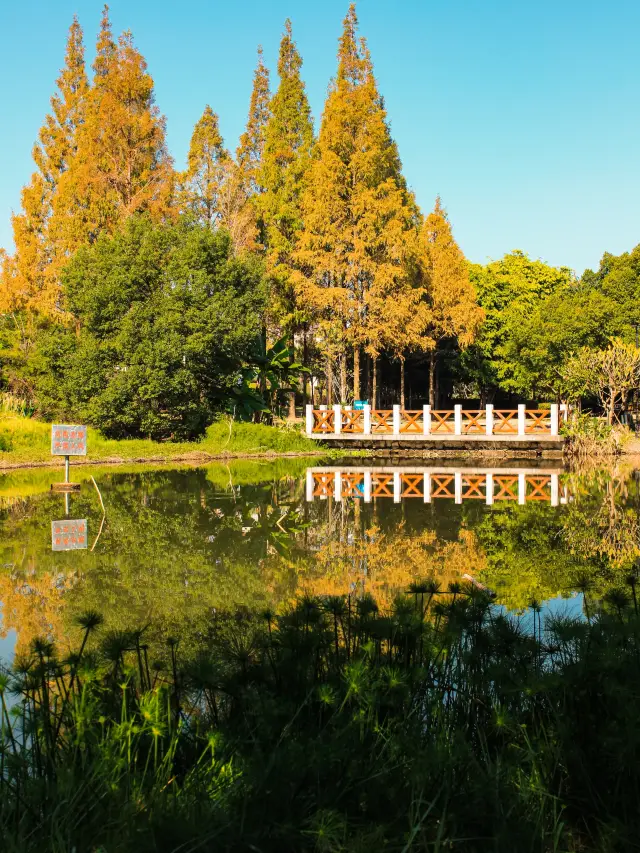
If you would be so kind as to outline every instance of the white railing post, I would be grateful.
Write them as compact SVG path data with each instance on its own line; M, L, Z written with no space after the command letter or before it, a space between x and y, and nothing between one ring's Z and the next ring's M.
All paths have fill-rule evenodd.
M559 408L558 404L551 404L550 409L550 434L553 436L558 436L559 432Z
M342 409L340 404L334 404L333 408L334 412L334 434L338 435L341 433L342 419Z
M462 407L459 403L454 406L454 435L458 436L462 435Z
M306 502L313 502L314 481L313 476L311 469L307 469L306 474Z
M364 406L364 412L363 416L364 422L364 435L371 435L371 406L368 404Z
M518 504L523 505L526 503L526 476L524 472L520 472L518 475Z
M395 471L393 476L394 494L394 503L401 503L401 476L399 471Z
M431 475L429 472L425 472L423 476L423 497L424 503L431 503Z
M460 505L462 502L462 473L458 471L454 475L454 481L455 503Z
M493 505L494 501L494 488L493 473L491 471L486 474L485 489L486 505Z
M559 503L559 474L551 474L550 493L551 491L551 506L556 507Z
M393 435L400 435L401 421L401 411L399 405L393 404Z
M423 405L423 435L430 435L431 431L431 405Z
M306 404L306 431L307 435L311 435L313 432L313 423L314 419L313 414L313 404Z
M518 436L526 436L526 404L518 404Z
M487 436L493 436L493 404L486 404L486 415L485 413L486 424L485 431Z
M342 499L341 473L342 472L336 470L334 480L334 500L338 502Z
M364 471L364 499L365 503L371 503L371 494L372 478L371 471Z

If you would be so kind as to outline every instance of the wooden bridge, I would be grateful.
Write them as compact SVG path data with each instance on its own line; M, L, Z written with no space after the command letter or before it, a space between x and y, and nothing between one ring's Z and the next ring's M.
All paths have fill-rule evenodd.
M561 469L533 469L494 468L490 469L427 467L361 467L332 468L308 468L306 476L306 500L311 502L317 499L325 500L362 499L366 504L375 499L392 499L395 503L416 498L428 503L438 499L450 499L459 504L466 500L483 500L488 506L500 501L512 501L521 505L530 502L545 502L553 506L566 503L568 499L567 488L560 483Z
M325 441L354 442L360 446L374 447L380 442L400 443L405 447L420 444L438 443L442 446L476 442L483 446L495 443L542 445L549 443L556 448L561 448L560 428L566 415L566 408L552 403L548 408L528 409L523 404L511 409L495 409L491 404L482 409L465 409L459 404L448 410L433 409L428 405L416 410L406 410L395 404L391 409L376 409L366 404L361 410L334 404L333 408L306 406L306 432L309 437Z

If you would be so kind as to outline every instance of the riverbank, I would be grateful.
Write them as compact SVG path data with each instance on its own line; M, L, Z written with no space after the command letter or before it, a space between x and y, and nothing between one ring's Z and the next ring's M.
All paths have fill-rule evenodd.
M112 440L104 438L98 430L89 427L87 444L88 450L87 456L71 460L72 464L164 463L168 462L201 463L234 458L266 458L276 456L319 456L318 445L294 428L281 428L264 425L222 420L211 425L201 440L190 442L159 442L143 439ZM61 461L51 456L50 436L52 425L32 419L13 416L2 416L0 420L0 471L22 468L51 467Z

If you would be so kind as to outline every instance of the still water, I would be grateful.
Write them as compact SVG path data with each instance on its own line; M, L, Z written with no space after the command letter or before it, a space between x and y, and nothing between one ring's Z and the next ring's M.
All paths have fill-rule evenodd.
M340 466L297 459L263 463L240 461L197 468L77 468L73 472L82 489L68 498L49 489L60 473L46 470L0 475L0 658L26 651L35 636L48 636L64 647L76 641L75 616L89 609L100 611L111 628L147 627L157 642L173 634L187 644L197 644L219 610L280 608L299 594L372 594L383 608L414 581L436 576L443 585L471 579L492 589L505 608L522 613L534 598L548 608L580 613L585 603L595 608L609 589L621 586L638 558L638 473L631 465L572 473L550 462L543 466L460 462L382 465L353 459Z

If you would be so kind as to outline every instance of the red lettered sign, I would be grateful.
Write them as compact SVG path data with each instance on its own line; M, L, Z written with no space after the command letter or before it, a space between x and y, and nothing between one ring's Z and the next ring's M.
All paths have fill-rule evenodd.
M87 431L87 426L74 425L52 424L51 443L51 451L52 455L71 456L82 456L86 455Z

